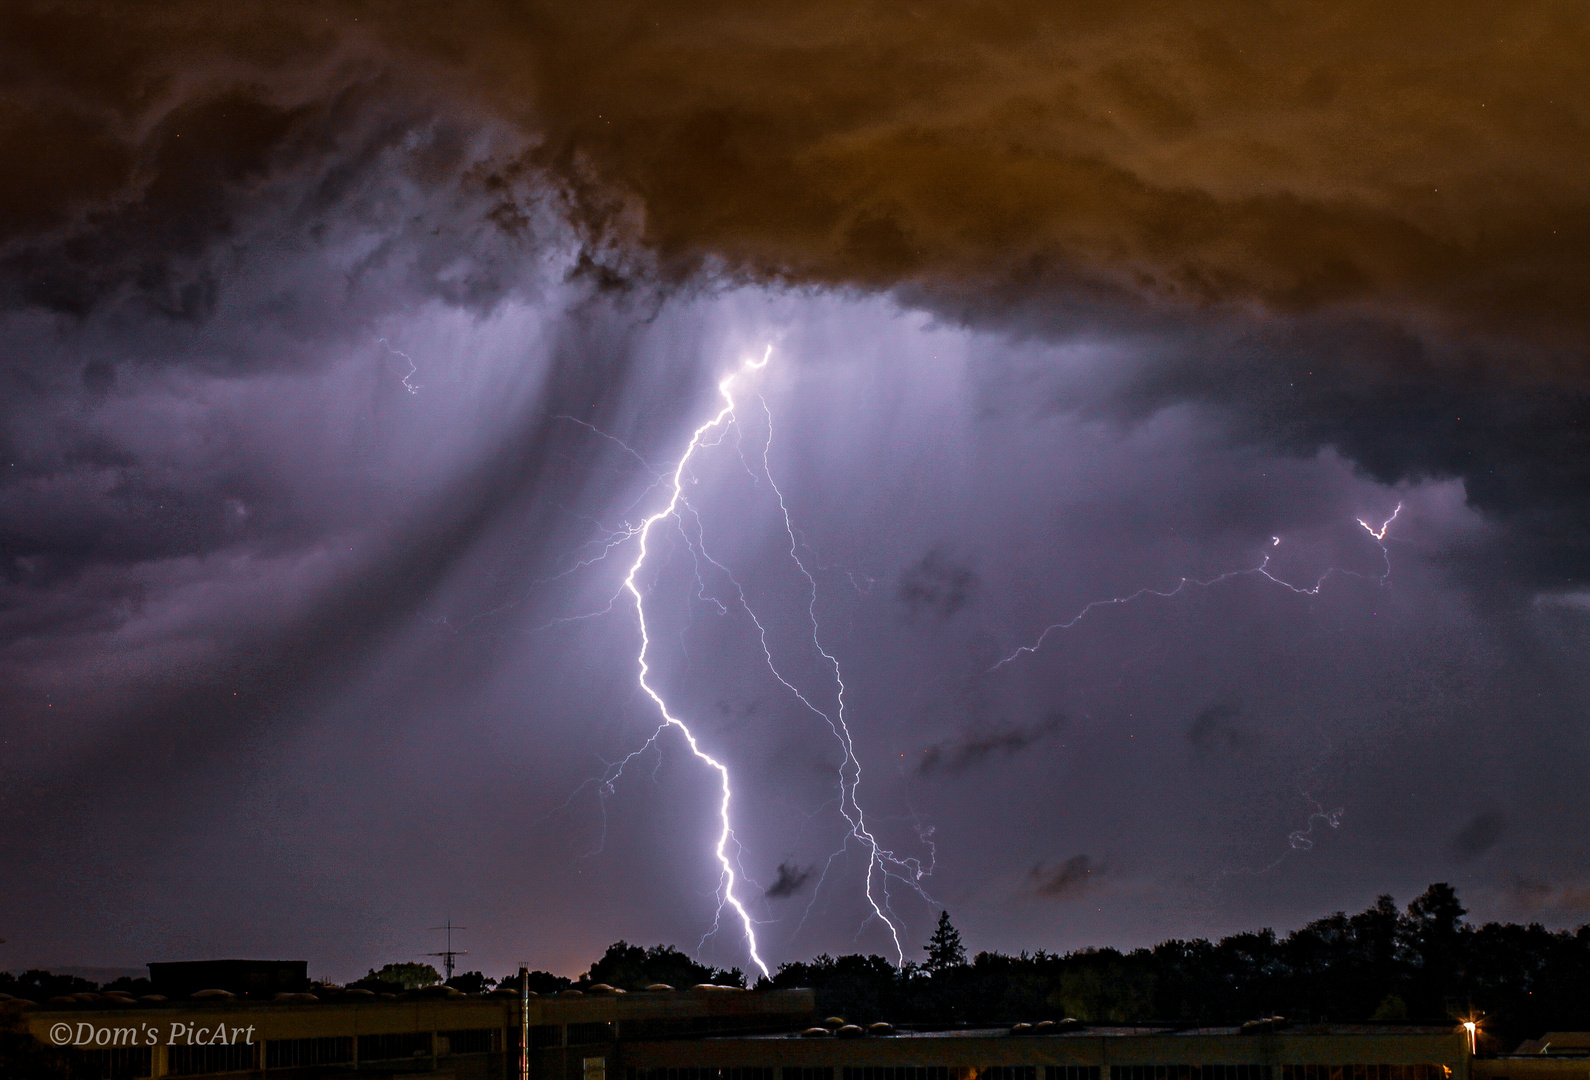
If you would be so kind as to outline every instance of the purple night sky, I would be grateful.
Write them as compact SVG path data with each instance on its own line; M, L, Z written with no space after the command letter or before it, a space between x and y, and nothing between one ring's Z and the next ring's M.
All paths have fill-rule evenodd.
M718 916L717 777L661 719L638 682L635 599L623 588L692 434L723 407L718 380L734 375L735 407L681 470L677 512L656 519L634 579L645 601L652 685L732 777L735 889L776 965L824 952L898 954L867 900L868 846L844 816L838 670L867 829L894 856L872 885L910 960L948 908L972 951L1144 944L1262 926L1286 927L1451 880L1475 917L1576 925L1590 917L1590 16L1566 4L18 4L0 33L0 969L253 956L309 958L312 975L343 980L442 947L428 928L449 918L468 927L466 968L574 972L612 942L668 943L750 971L746 934L731 907Z

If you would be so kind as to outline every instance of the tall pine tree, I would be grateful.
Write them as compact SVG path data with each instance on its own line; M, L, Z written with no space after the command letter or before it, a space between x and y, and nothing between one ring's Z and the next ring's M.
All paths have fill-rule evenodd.
M946 911L942 911L934 933L924 948L928 955L926 969L932 974L965 965L965 952L959 932L954 928Z

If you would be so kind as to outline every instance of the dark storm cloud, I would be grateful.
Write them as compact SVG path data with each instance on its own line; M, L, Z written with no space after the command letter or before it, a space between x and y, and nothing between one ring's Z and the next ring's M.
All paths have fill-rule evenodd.
M614 5L595 15L531 3L504 17L481 63L515 60L542 104L548 139L538 156L602 178L646 208L639 239L676 264L719 258L750 273L842 284L1017 282L1049 277L1076 295L1184 303L1256 301L1283 311L1340 301L1397 302L1510 324L1526 313L1579 333L1584 281L1564 282L1561 269L1582 265L1578 58L1587 31L1582 11L1564 3L1451 9L1313 5L1262 14L1236 2L1188 8L1166 3L867 8L818 2L788 6L749 22L730 8L696 4Z
M979 767L995 757L1009 757L1047 737L1065 724L1065 717L1055 715L1034 726L985 729L968 732L958 740L936 744L925 751L916 769L918 775L957 774Z
M1590 911L1590 884L1580 883L1555 883L1535 877L1517 877L1508 884L1507 889L1513 902L1521 909L1532 914L1545 910L1566 913L1580 917Z
M792 863L785 862L779 864L777 880L765 890L764 895L771 899L783 899L791 897L802 891L814 872L815 867L802 867Z
M359 572L334 583L298 613L278 599L263 612L235 611L216 634L217 655L200 670L165 674L151 686L131 688L106 709L109 733L51 777L9 790L4 803L14 827L0 842L13 858L39 845L76 843L85 821L118 806L142 804L174 774L184 777L183 809L202 805L227 790L229 770L213 768L238 752L255 753L261 744L291 737L316 707L359 679L415 620L420 609L503 520L512 518L523 542L535 551L560 526L554 514L524 514L526 508L563 483L561 446L568 433L539 410L502 434L479 463L453 477L441 491L387 536L372 541L378 552ZM609 344L605 361L592 356L594 343L571 333L550 381L550 400L569 404L589 394L594 371L604 371L609 386L623 380L624 353ZM111 626L126 620L128 611L92 597L78 600ZM601 419L600 407L585 407L586 414ZM21 627L37 637L41 626ZM151 822L151 838L163 826Z
M584 243L577 266L595 284L713 278L880 288L970 323L1062 336L1082 332L1137 335L1154 361L1087 395L1093 409L1206 401L1229 411L1237 437L1304 452L1332 444L1381 482L1461 476L1474 504L1508 528L1483 571L1556 586L1590 573L1590 435L1586 435L1590 199L1579 168L1590 136L1578 87L1590 26L1582 9L1561 2L1448 8L1326 4L1255 13L1246 5L1107 4L866 9L816 1L745 15L714 4L608 5L593 13L533 2L510 7L418 4L327 13L319 6L18 9L8 35L7 179L1 285L13 305L80 314L125 304L182 332L226 307L225 240L236 239L240 207L277 194L283 174L318 178L294 194L292 221L311 235L317 208L345 203L351 175L425 116L435 133L413 166L419 184L477 186L473 221L511 234L533 219L526 178L555 193ZM479 259L473 272L416 275L455 303L490 303L503 289L501 269ZM470 167L469 134L491 120L518 125L527 141L512 158ZM453 265L443 241L461 230L437 229L434 271Z
M1502 528L1490 549L1474 562L1469 574L1561 588L1590 575L1590 424L1590 393L1567 359L1554 375L1541 371L1541 354L1513 341L1459 344L1413 333L1386 314L1375 317L1296 316L1284 325L1211 325L1160 336L1145 346L1148 358L1111 373L1104 386L1055 388L1047 407L1138 417L1187 401L1207 402L1219 409L1233 442L1307 456L1323 446L1334 447L1369 477L1382 483L1462 478L1469 503Z
M1051 335L1128 334L1158 360L1114 387L1089 386L1067 404L1096 410L1206 401L1228 412L1237 438L1306 453L1333 444L1380 482L1462 477L1474 504L1506 529L1476 574L1556 587L1590 575L1590 446L1586 426L1590 293L1590 196L1579 167L1590 141L1578 61L1590 44L1586 13L1570 3L1446 7L1319 4L1283 9L1161 3L853 8L820 2L781 7L752 19L714 5L615 6L594 16L531 3L504 17L477 63L494 72L512 68L541 107L535 161L559 179L594 250L644 252L667 277L709 269L739 278L879 288L970 324Z
M1478 858L1493 849L1509 829L1507 819L1499 811L1487 810L1476 815L1454 836L1449 846L1451 855L1460 862L1468 862Z
M545 244L527 179L509 161L522 139L467 112L434 85L396 77L401 58L355 35L262 11L229 13L125 8L94 12L25 5L10 13L3 42L7 171L0 224L0 457L0 580L27 593L94 567L128 567L254 541L300 543L329 529L327 509L292 498L286 483L223 429L201 458L155 463L127 447L116 409L122 398L203 397L204 389L159 384L162 371L241 377L320 366L341 349L370 348L373 321L395 310L429 302L479 312L536 286L534 253Z
M203 651L173 669L135 678L97 718L107 734L47 780L31 780L13 800L8 850L66 836L109 806L137 804L160 775L188 776L184 811L222 793L206 764L290 734L314 709L371 668L503 517L543 495L566 438L538 412L482 434L436 491L388 491L369 460L347 462L322 454L307 469L280 450L309 433L294 428L293 397L255 392L254 411L230 412L242 389L328 367L348 354L370 354L380 320L427 305L479 316L545 287L539 262L556 239L533 180L515 160L524 136L463 103L437 71L344 25L261 9L118 8L94 11L25 5L8 15L0 93L5 95L10 195L0 216L0 453L0 642L11 710L39 696L39 674L75 658L92 668L120 626L182 608L168 596L182 581L224 597L225 561L306 559L337 532L357 531L359 570L310 593L289 577L245 605L212 598L199 606ZM592 398L622 382L623 344L583 342L576 327L563 337L548 384L552 409L602 420ZM347 403L354 424L367 426L371 415L357 400Z
M1187 726L1186 738L1200 754L1218 749L1233 752L1244 749L1254 741L1253 733L1237 722L1242 711L1239 705L1215 703L1200 711Z
M936 548L901 573L896 592L897 599L905 608L907 617L913 619L922 614L931 614L943 619L951 618L972 601L979 583L977 574L969 565L958 563Z
M1047 899L1061 901L1074 899L1093 888L1101 881L1106 868L1085 854L1077 854L1056 865L1036 864L1029 873L1029 883L1036 894Z

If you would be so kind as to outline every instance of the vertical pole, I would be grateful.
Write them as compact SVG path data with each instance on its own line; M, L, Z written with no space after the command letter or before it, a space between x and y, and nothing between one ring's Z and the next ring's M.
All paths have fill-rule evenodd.
M520 989L520 1045L519 1080L530 1080L529 1059L529 1007L528 970L527 965L521 965L519 969Z

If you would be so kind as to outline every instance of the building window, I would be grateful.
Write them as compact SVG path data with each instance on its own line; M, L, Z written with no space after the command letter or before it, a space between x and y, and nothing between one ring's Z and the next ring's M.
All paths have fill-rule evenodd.
M770 1067L726 1067L634 1068L625 1069L625 1080L775 1080L775 1070ZM783 1070L785 1080L794 1080L790 1073L828 1073L827 1077L815 1077L808 1080L832 1080L832 1069L805 1070L788 1068Z
M300 1067L347 1063L353 1061L353 1038L349 1036L284 1040L271 1040L267 1042L265 1056L267 1069Z
M1085 1066L1071 1065L1069 1066L1045 1066L1045 1080L1100 1080L1101 1066Z
M834 1080L834 1071L832 1067L784 1067L781 1071L782 1080Z
M588 1023L576 1023L567 1025L567 1045L572 1046L595 1045L608 1043L614 1041L614 1026L608 1022L590 1022Z
M152 1075L152 1057L150 1047L118 1047L116 1048L79 1050L74 1054L73 1077L80 1076L92 1080L136 1080Z
M1446 1080L1448 1072L1446 1067L1434 1064L1368 1064L1316 1065L1291 1064L1280 1066L1280 1080Z
M1169 1064L1153 1065L1110 1066L1110 1080L1274 1080L1271 1066L1254 1064L1226 1064L1208 1065ZM1281 1080L1305 1080L1305 1078L1286 1078ZM1330 1078L1314 1078L1314 1080L1330 1080Z
M358 1057L360 1062L405 1059L421 1056L429 1056L432 1052L431 1032L408 1032L358 1036Z
M497 1028L484 1028L482 1029L464 1029L439 1032L440 1036L446 1040L446 1048L444 1052L452 1055L502 1052L502 1031Z
M960 1080L968 1070L940 1066L930 1067L920 1067L900 1066L898 1067L845 1067L842 1071L844 1080Z
M168 1075L188 1076L212 1073L247 1071L257 1068L257 1044L234 1043L216 1046L168 1046Z
M532 1025L529 1029L529 1044L531 1049L537 1050L562 1047L562 1028L558 1025ZM516 1051L520 1043L520 1029L516 1026L509 1031L509 1046Z
M1036 1066L990 1066L976 1069L976 1080L1036 1080Z

